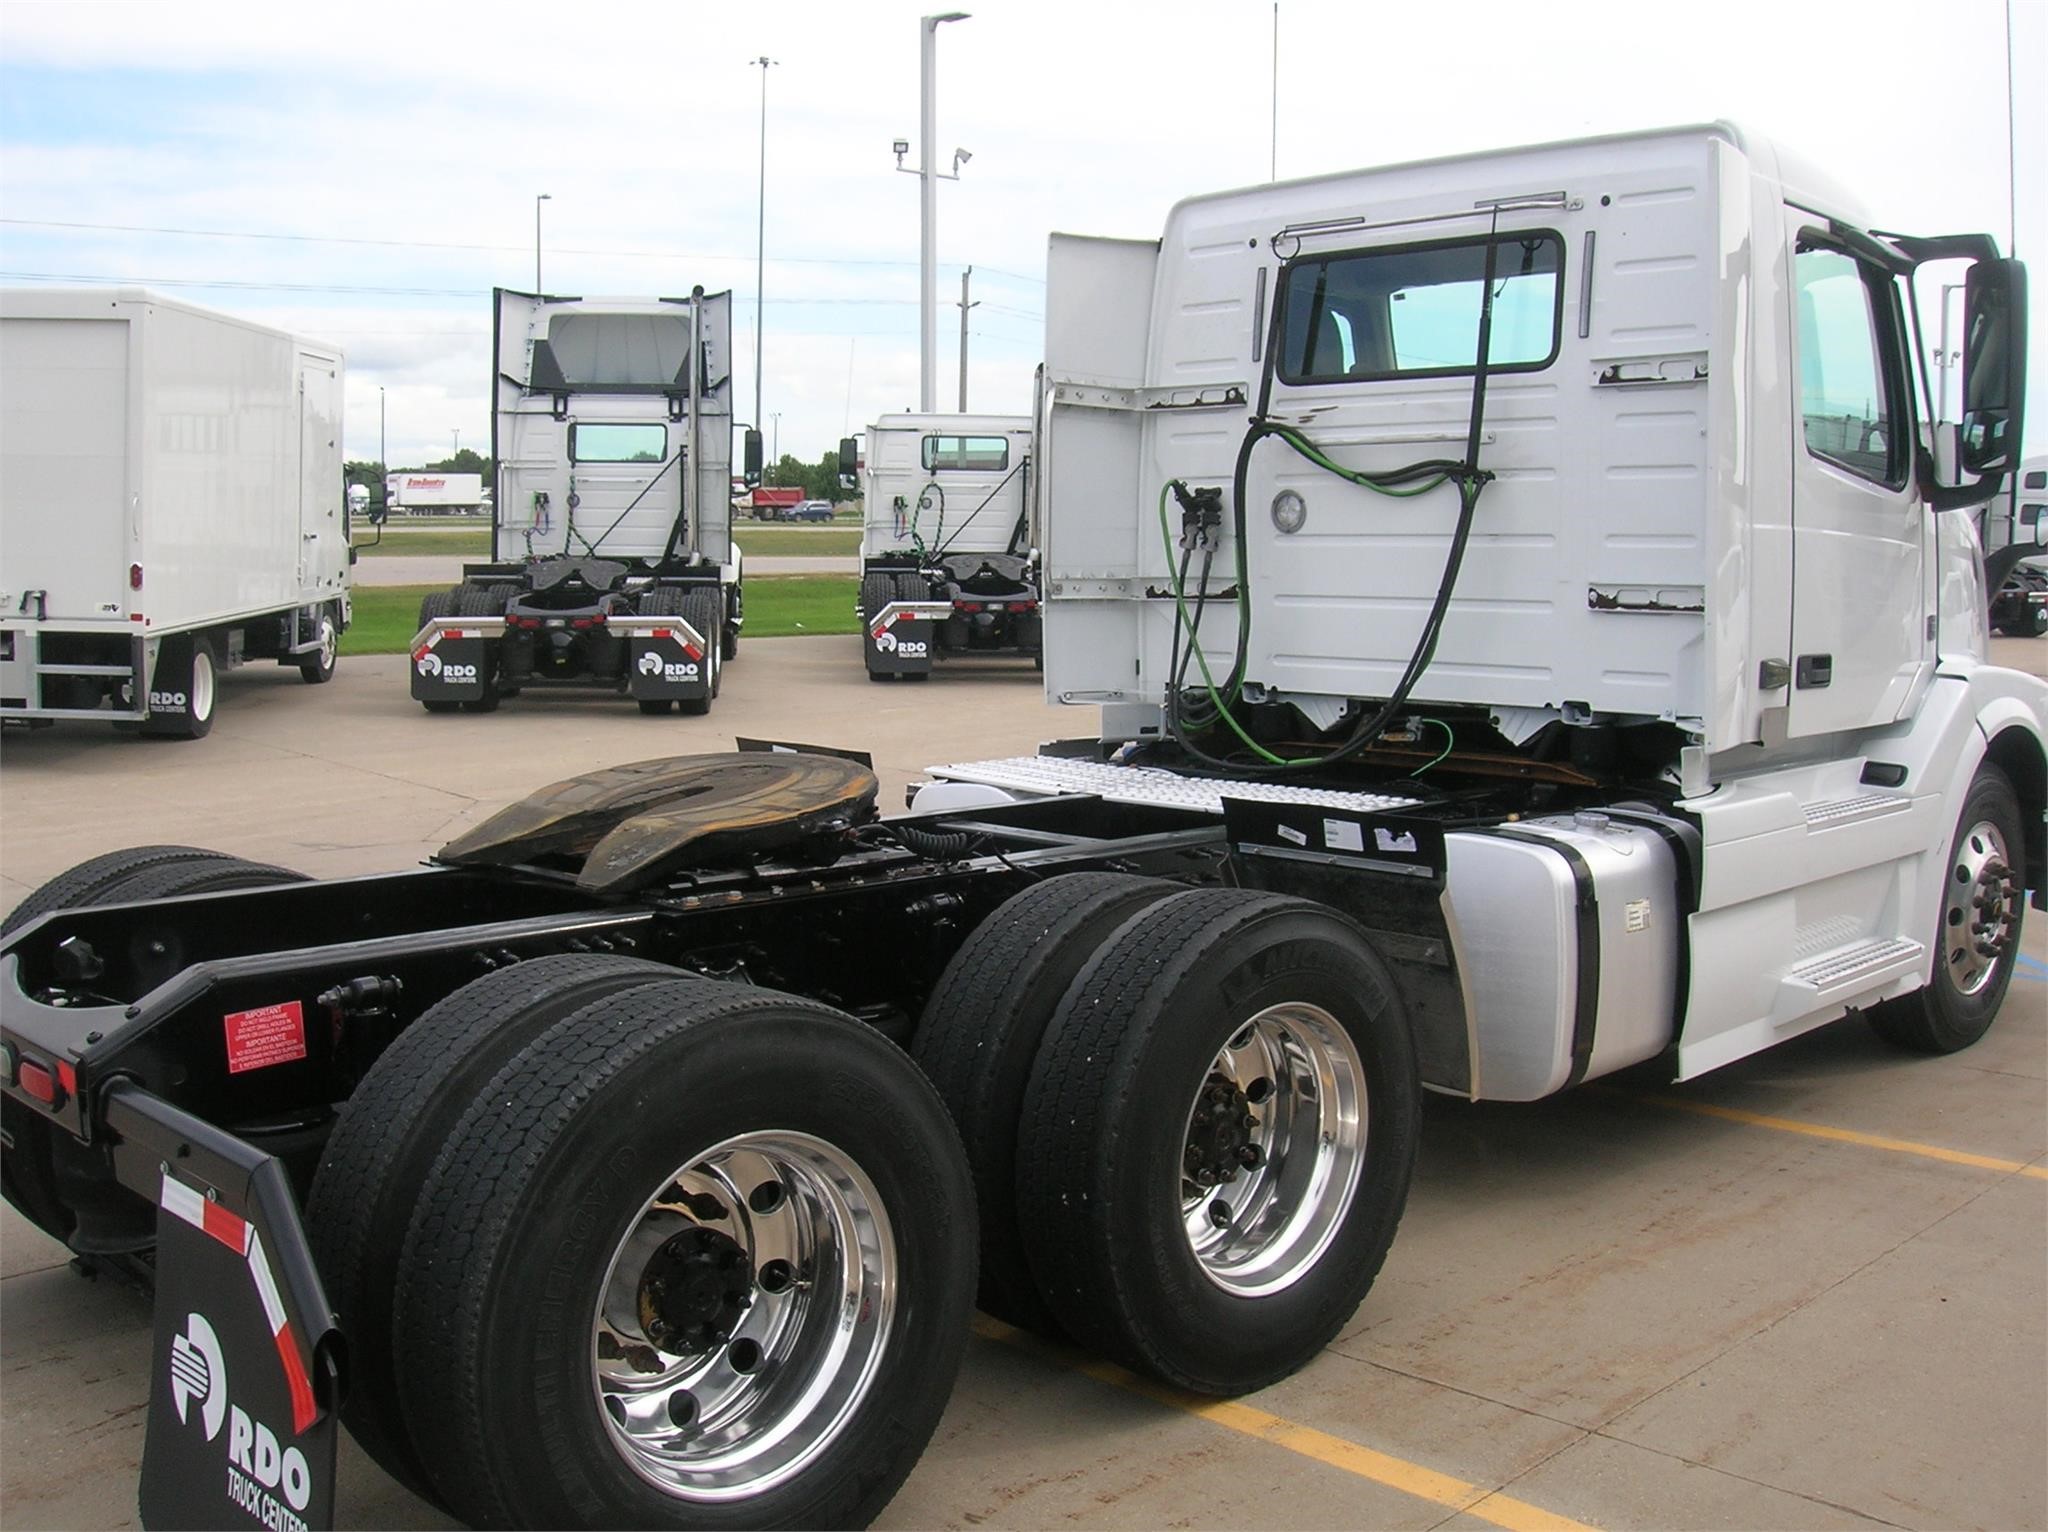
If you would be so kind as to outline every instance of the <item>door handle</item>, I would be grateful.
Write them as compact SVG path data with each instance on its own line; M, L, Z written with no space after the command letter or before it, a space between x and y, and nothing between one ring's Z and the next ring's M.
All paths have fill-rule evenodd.
M1822 689L1830 686L1832 671L1832 654L1813 654L1800 656L1796 659L1796 686L1801 689Z

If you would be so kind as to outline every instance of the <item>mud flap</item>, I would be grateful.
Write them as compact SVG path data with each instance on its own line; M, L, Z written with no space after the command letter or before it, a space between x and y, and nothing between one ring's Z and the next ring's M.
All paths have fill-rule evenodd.
M482 701L496 665L496 639L504 625L502 619L487 619L482 627L474 621L452 626L437 620L416 636L411 651L411 695L415 701L455 703Z
M864 657L870 675L913 675L930 673L935 647L934 622L952 616L951 603L894 601L866 621L863 633Z
M707 656L707 641L679 618L631 632L628 663L629 695L642 701L698 701L709 695L712 660Z
M147 1528L260 1528L277 1532L333 1526L340 1343L283 1170L274 1158L141 1090L117 1085L108 1099L107 1123L120 1137L115 1163L123 1183L157 1201L158 1233L150 1404L139 1494L140 1519Z

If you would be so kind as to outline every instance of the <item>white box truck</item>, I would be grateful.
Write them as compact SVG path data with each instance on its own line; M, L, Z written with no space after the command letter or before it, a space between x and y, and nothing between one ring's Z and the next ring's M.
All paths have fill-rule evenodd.
M296 667L313 684L332 678L339 636L350 620L348 527L342 469L343 358L338 348L135 289L0 291L0 722L38 724L74 718L138 724L146 734L195 739L212 727L218 671L258 658Z
M889 414L868 427L864 465L852 438L841 443L842 480L861 466L864 502L860 607L866 668L871 681L923 681L938 655L1010 653L1041 657L1040 603L1032 477L1034 429L1030 416Z
M444 512L472 514L489 502L481 474L432 471L406 471L387 475L387 504L392 511L413 514Z

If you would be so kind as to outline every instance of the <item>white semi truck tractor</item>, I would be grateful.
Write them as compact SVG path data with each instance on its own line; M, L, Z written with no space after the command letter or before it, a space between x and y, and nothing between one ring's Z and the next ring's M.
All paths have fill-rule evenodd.
M1032 458L1035 422L1028 416L894 414L881 416L866 432L864 463L852 438L841 444L841 475L852 476L859 461L864 505L860 606L865 667L872 681L923 681L941 657L1008 653L1042 660L1042 630Z
M720 688L723 664L736 658L743 621L740 551L732 540L730 494L734 421L731 406L730 294L696 291L684 298L611 299L532 295L500 290L494 294L492 560L466 566L460 584L424 598L412 647L411 694L430 712L487 712L528 688L598 688L634 699L643 713L707 713ZM759 477L760 432L746 431L744 467L751 481Z
M223 1367L236 1405L296 1455L281 1492L308 1525L332 1518L337 1422L396 1477L479 1525L858 1526L884 1506L937 1425L973 1304L1202 1394L1261 1389L1325 1348L1372 1286L1406 1206L1423 1094L1527 1102L1633 1065L1686 1080L1855 1012L1905 1050L1960 1051L1994 1024L2016 964L2027 887L2040 908L2048 685L1986 662L1984 578L1968 512L2019 466L2026 284L1988 237L1879 234L1849 196L1768 143L1713 124L1327 176L1185 201L1156 241L1053 239L1042 431L1048 694L1102 709L1103 729L1029 757L938 766L908 815L881 816L873 773L844 754L770 752L641 761L542 789L397 875L323 882L175 846L98 857L39 888L0 927L7 1199L92 1261L153 1261L159 1308L142 1518L151 1525L223 1524L231 1439L186 1420ZM1968 288L1963 419L1932 420L1917 356L1916 276ZM515 479L498 512L521 541L539 490Z

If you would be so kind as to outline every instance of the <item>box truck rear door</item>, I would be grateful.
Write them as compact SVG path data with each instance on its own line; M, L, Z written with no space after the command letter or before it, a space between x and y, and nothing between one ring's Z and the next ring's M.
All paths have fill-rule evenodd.
M44 613L51 620L121 620L127 612L131 492L128 389L131 326L126 320L11 316L0 322L0 608L13 617L26 590L45 590Z

